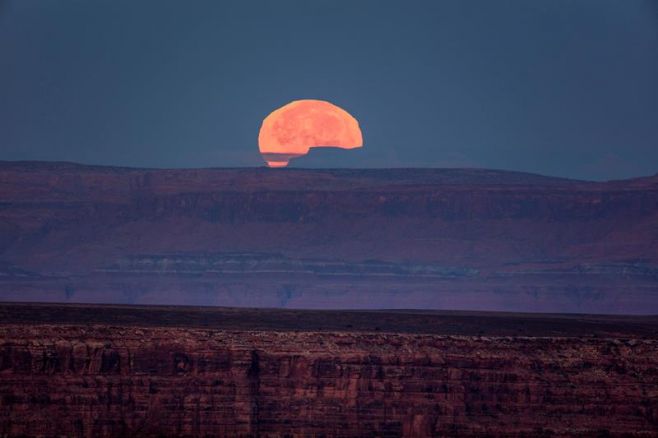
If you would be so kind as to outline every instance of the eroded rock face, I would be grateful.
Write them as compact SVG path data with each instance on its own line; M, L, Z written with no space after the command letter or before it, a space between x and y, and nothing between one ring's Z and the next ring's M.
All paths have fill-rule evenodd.
M467 169L199 169L155 170L84 166L62 163L4 163L0 163L0 299L18 301L53 301L321 308L417 308L594 313L645 313L658 307L658 228L658 177L603 183L582 182L515 172Z
M96 326L2 325L0 335L0 435L5 436L227 436L440 436L486 434L493 436L562 436L608 434L655 435L658 428L658 342L653 339L571 338L446 336L414 334L323 332L229 331L224 330Z

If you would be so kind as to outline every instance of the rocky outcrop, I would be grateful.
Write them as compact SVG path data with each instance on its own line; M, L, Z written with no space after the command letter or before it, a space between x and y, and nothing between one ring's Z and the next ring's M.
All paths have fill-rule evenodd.
M0 325L0 436L65 436L88 437L119 436L414 436L656 436L658 428L658 343L654 338L636 339L549 337L494 337L360 332L246 331L94 325Z
M314 307L362 307L371 302L381 307L419 307L531 311L644 313L658 305L657 254L658 180L654 177L603 183L582 182L515 172L467 169L210 169L150 170L26 162L0 164L0 293L10 300L199 304Z

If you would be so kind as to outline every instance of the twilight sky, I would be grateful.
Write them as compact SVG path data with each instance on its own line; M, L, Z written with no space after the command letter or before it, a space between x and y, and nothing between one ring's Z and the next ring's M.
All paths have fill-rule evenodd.
M152 0L0 0L0 159L63 160L97 164L157 167L262 166L257 143L259 124L270 111L294 99L312 98L328 100L351 112L361 123L366 151L359 167L490 167L588 179L609 179L658 173L658 0L556 0L478 1L292 0L178 1Z

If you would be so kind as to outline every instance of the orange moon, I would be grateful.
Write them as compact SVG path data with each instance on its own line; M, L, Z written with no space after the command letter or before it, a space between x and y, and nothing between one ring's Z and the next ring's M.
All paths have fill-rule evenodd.
M363 143L362 134L357 120L346 111L341 108L326 101L306 99L293 101L275 110L264 119L258 137L259 149L264 159L269 167L286 167L289 163L290 159L307 154L312 147L336 147L346 149L352 149L362 147Z

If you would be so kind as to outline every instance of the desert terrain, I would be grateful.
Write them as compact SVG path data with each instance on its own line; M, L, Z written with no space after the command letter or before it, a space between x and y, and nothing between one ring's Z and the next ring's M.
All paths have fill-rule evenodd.
M147 306L23 304L0 304L0 435L9 436L331 436L656 436L658 428L658 318L585 315L544 315L479 312L356 311L315 311Z
M264 168L159 170L76 165L71 163L0 162L0 298L6 301L28 301L306 308L405 308L592 313L646 314L658 312L658 177L650 177L600 183L556 178L524 173L477 169L270 169Z

